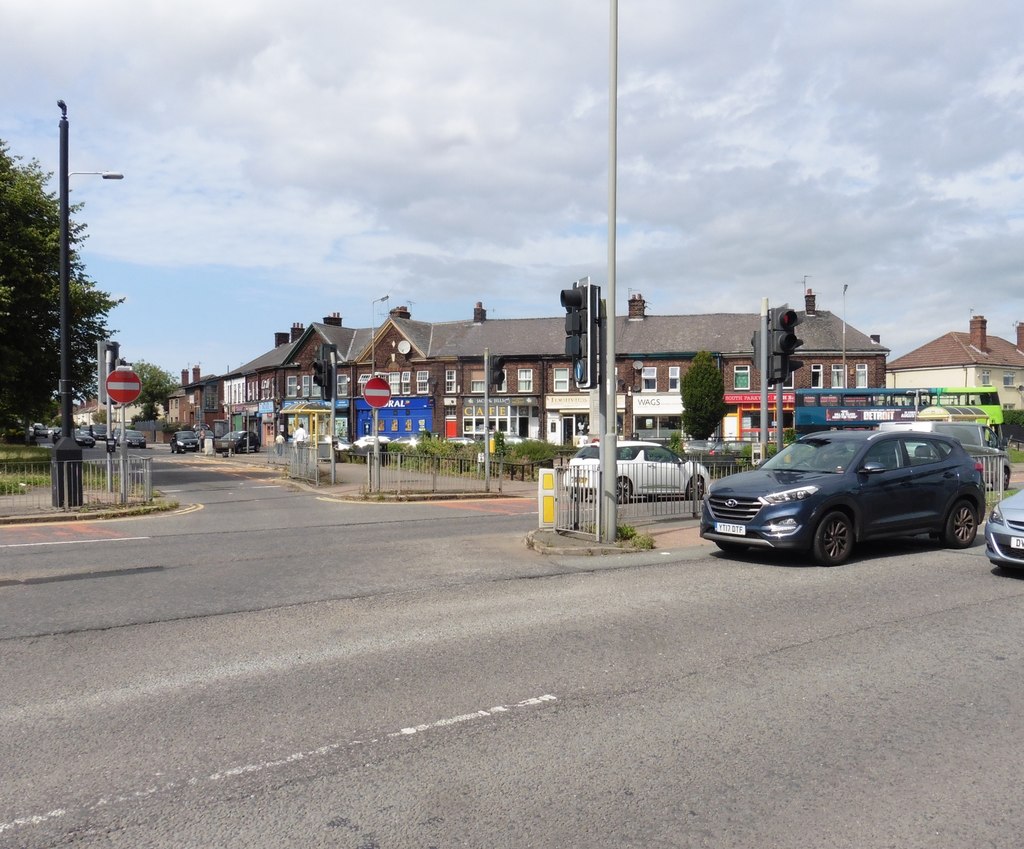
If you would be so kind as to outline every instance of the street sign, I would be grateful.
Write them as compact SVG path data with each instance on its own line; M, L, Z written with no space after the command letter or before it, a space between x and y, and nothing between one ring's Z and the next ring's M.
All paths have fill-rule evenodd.
M376 408L382 408L386 406L391 398L391 391L389 383L381 377L373 377L367 381L364 387L363 394L365 399L370 406Z
M112 401L118 404L130 404L138 398L141 392L141 384L139 376L133 371L126 369L116 369L109 374L106 381L106 390Z

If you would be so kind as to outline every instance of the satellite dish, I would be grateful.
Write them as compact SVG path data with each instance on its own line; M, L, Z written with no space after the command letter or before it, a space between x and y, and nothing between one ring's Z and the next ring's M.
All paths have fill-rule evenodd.
M406 340L400 340L397 345L397 349L400 353L404 354L408 354L411 349L411 344Z
M644 366L643 361L635 360L632 364L633 369L637 371L642 370Z

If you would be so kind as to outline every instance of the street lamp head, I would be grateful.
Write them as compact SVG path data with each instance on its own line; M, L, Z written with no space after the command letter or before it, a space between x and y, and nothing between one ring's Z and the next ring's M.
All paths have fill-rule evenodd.
M92 175L101 176L102 179L109 180L120 180L124 179L124 175L120 172L106 171L74 171L69 172L68 176L81 175Z

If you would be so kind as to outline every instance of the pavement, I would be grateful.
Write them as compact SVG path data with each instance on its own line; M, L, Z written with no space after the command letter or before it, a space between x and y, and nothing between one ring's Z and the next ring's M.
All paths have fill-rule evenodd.
M177 507L176 502L158 499L153 504L128 506L112 505L101 507L95 505L79 512L44 508L31 514L17 513L5 515L0 503L0 525L111 519L126 516L160 512ZM548 529L534 529L526 535L525 546L543 555L594 556L638 552L648 550L623 543L600 543L584 536L561 533ZM492 480L491 490L485 493L472 491L380 496L369 496L375 501L396 502L450 500L481 500L507 498L537 499L537 481ZM655 550L664 551L712 545L701 540L698 531L698 520L688 517L661 519L636 526L638 533L652 537ZM335 469L335 483L317 486L300 480L288 479L289 485L325 496L362 501L369 500L363 491L366 479L366 465L351 463L337 463ZM269 471L278 468L262 453L237 455L229 458L197 454L197 458L213 463L247 466Z

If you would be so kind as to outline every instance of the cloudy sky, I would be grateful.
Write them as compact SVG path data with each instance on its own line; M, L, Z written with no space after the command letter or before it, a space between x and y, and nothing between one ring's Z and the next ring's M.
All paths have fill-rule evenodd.
M609 1L605 0L288 0L47 0L1 0L0 133L12 153L58 171L58 98L69 104L71 171L121 170L121 183L73 175L70 186L91 234L82 255L99 287L126 300L110 317L126 358L154 363L175 374L196 363L208 374L233 368L272 348L273 333L338 312L346 325L366 327L385 316L384 295L425 321L468 319L477 300L499 318L559 315L558 291L581 276L607 281ZM1014 339L1022 303L1024 187L1024 5L1018 0L619 0L617 304L622 315L630 293L641 292L653 314L757 312L763 297L800 306L805 278L822 308L843 315L857 330L878 334L896 357L950 330L967 331L971 314L986 315L989 334Z

